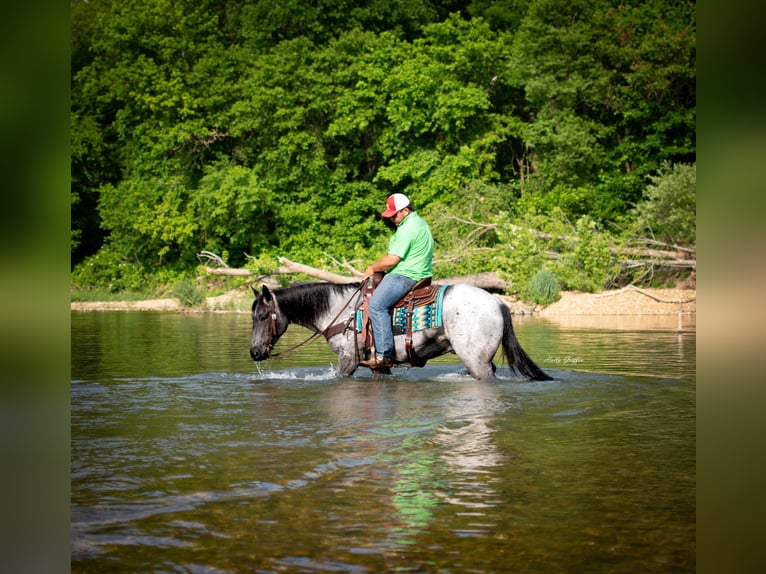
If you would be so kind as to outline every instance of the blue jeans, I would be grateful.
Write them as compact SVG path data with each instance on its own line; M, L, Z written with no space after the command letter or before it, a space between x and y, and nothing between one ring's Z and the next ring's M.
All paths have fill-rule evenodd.
M373 331L376 353L377 357L387 357L394 358L394 339L392 329L392 320L390 310L418 281L394 273L385 275L371 296L368 309Z

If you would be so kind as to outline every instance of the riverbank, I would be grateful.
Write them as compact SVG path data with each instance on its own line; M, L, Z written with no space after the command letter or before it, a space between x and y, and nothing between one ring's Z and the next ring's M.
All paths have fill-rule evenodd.
M532 307L510 297L500 297L511 308L513 315L530 315L551 318L570 316L607 316L696 315L696 289L659 289L627 287L622 289L598 293L562 292L560 300L546 307ZM216 297L208 297L203 305L197 308L183 307L177 299L169 298L139 301L81 302L71 302L70 307L72 311L167 311L190 312L249 312L252 302L252 293L245 289L237 289Z

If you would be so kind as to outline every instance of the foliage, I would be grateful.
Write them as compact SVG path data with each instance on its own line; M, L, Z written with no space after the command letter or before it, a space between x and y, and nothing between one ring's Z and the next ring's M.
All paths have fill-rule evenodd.
M263 186L253 171L243 166L235 165L215 165L207 169L189 203L191 212L200 227L200 242L204 250L220 253L224 251L230 252L232 257L227 259L230 266L240 266L244 264L246 252L253 251L258 252L268 247L273 231L269 224L274 209L272 192Z
M542 305L548 305L557 301L560 299L560 286L554 274L546 270L541 270L536 273L532 277L522 290L521 295L524 300L536 303Z
M195 270L199 251L226 252L231 266L248 265L248 255L260 258L283 256L315 266L351 259L362 267L386 250L388 232L377 216L389 192L408 192L418 210L434 224L437 273L446 275L497 269L521 286L543 267L553 270L563 285L595 288L614 273L603 254L604 229L645 229L662 241L694 243L692 205L688 197L688 176L661 166L694 164L696 151L696 19L694 3L651 0L630 6L609 0L527 0L451 2L420 0L405 3L328 1L317 3L250 0L125 0L75 0L72 5L71 165L72 281L121 288ZM587 236L579 245L512 232L510 223L560 235L565 233ZM589 221L579 232L570 222Z
M456 191L454 207L437 202L429 206L425 213L434 236L435 248L434 275L445 277L479 273L496 267L498 239L494 224L481 222L492 222L499 211L508 207L506 197L507 190L473 179Z
M89 287L94 287L108 292L131 291L138 291L144 287L145 279L142 266L134 262L128 261L114 250L106 246L87 258L73 270L71 280L74 287L82 289Z
M191 308L196 307L200 307L206 300L205 292L196 285L195 285L194 281L187 277L185 277L177 282L173 289L173 294L179 301L182 306Z
M607 285L608 280L619 272L619 266L613 258L609 248L609 240L606 235L598 231L595 221L587 216L583 216L576 223L577 236L572 249L563 253L561 258L555 263L555 272L564 287L568 289L589 292L598 292Z
M645 197L635 208L638 224L657 240L670 245L693 246L696 242L696 165L670 164L665 163L659 174L650 178L651 183L647 187Z
M588 216L581 216L572 227L562 209L557 208L550 216L543 216L533 210L524 214L523 225L514 224L506 213L498 218L497 234L500 241L500 255L495 264L505 277L513 281L513 292L521 294L525 298L538 290L530 285L534 276L542 273L550 273L563 288L591 292L601 290L621 272L610 247L612 239L609 234L599 231L595 220Z
M519 293L523 290L533 275L545 265L546 259L542 243L531 229L526 228L516 229L502 225L496 228L501 246L501 256L498 260L497 264L500 275L513 282L513 291Z

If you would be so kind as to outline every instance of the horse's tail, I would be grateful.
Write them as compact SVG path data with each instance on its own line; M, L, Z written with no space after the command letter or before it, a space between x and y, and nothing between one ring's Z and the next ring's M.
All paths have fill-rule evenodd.
M511 313L507 305L501 303L501 310L504 324L502 344L504 353L507 361L512 369L515 367L525 376L530 379L538 381L547 380L553 380L550 376L540 369L526 353L521 346L515 334L512 324L512 320Z

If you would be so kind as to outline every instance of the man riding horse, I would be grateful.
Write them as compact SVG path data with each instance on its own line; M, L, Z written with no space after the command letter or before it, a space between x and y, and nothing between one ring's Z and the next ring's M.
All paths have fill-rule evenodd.
M375 352L369 359L360 364L374 369L389 368L394 364L394 340L390 310L402 297L421 281L431 277L434 242L429 226L413 209L408 197L400 192L389 196L386 202L386 209L380 214L396 230L390 240L387 253L364 270L364 282L377 273L382 272L386 273L370 298L368 310L373 332Z
M253 329L250 342L250 355L256 363L273 357L272 349L291 323L312 330L315 336L324 336L331 348L338 356L338 375L352 376L360 364L369 367L376 373L387 373L392 365L409 361L411 365L421 367L430 359L453 352L463 363L471 376L479 380L496 377L494 359L500 346L511 369L532 380L551 380L550 376L539 368L523 349L514 332L511 313L507 305L485 290L466 284L443 285L436 292L435 307L431 308L414 295L408 299L405 316L405 333L395 341L390 310L417 285L431 281L434 242L428 225L413 209L408 197L397 192L388 198L382 216L396 230L389 243L388 253L366 268L363 277L368 281L360 284L304 283L272 291L264 285L260 293L255 289L252 310ZM366 347L366 324L358 304L360 291L366 287L367 314L373 329L374 353L368 353ZM387 272L374 291L371 276ZM419 308L417 329L413 329L415 308ZM402 314L394 311L399 321Z

